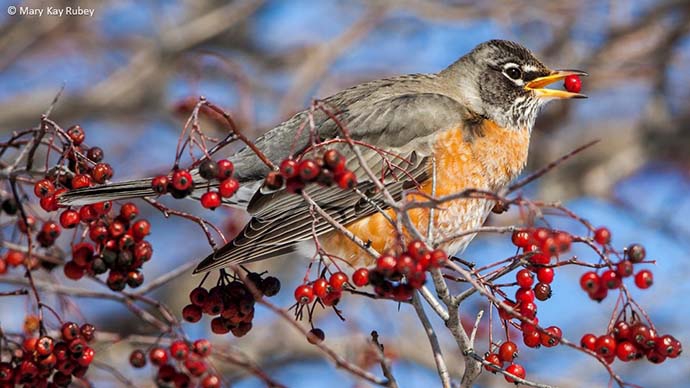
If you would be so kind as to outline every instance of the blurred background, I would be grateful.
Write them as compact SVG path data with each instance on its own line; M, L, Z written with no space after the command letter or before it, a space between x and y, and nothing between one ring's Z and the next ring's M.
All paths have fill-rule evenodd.
M661 333L670 333L690 345L690 313L684 302L690 292L690 116L690 2L682 0L650 1L452 1L394 0L348 1L325 0L261 1L0 1L0 9L0 133L3 139L16 130L35 126L63 84L64 91L50 116L64 127L79 123L86 129L88 144L101 146L115 170L115 180L153 175L170 169L179 133L193 101L201 95L230 111L244 132L254 137L321 97L366 80L405 73L439 71L482 41L497 38L515 40L532 49L550 67L588 70L582 89L590 99L552 103L542 114L533 133L528 173L593 139L602 140L523 190L531 199L558 200L594 224L610 227L616 247L638 242L646 245L649 258L656 259L654 287L646 291L632 290L637 301L647 309ZM402 387L438 386L428 341L410 307L349 297L340 302L346 321L342 323L331 311L317 315L316 325L326 330L327 343L349 359L380 373L364 349L367 335L375 329L393 360L393 371ZM192 338L208 336L219 346L238 346L278 380L290 387L366 387L324 361L319 352L272 314L259 308L252 331L242 339L210 334L208 322L183 326ZM603 333L614 306L614 296L597 305L578 288L582 267L558 270L553 299L539 306L541 325L561 325L565 337L577 342L584 332ZM607 372L593 359L571 349L560 347L520 352L529 380L566 387L607 386ZM198 226L178 219L165 220L159 212L141 205L153 225L154 259L143 268L148 280L210 252ZM613 365L624 380L651 387L690 386L690 363L686 355L657 366L645 362ZM102 331L131 334L156 334L119 304L109 301L80 299L80 311ZM303 276L304 256L255 264L253 268L279 275L285 288L273 301L287 308L292 302L291 291ZM476 239L462 257L482 264L510 257L514 251L507 236L483 236ZM144 386L151 386L152 369L134 370L125 360L131 348L126 342L96 348L99 357ZM188 293L201 279L185 274L154 294L180 312ZM175 201L170 206L200 214L235 231L247 216L228 210L206 211L193 201ZM12 5L36 8L76 6L93 10L93 16L11 16L5 10ZM0 318L4 330L19 329L27 301L5 298L0 301ZM452 372L457 377L463 369L460 354L438 319L434 320ZM230 366L217 364L236 387L261 387L261 382ZM110 374L93 368L88 372L96 386L119 386ZM477 297L463 306L468 323L486 304ZM507 386L502 377L483 373L477 386ZM520 222L514 211L490 219L495 225ZM581 234L585 231L567 220L552 219L553 225ZM480 354L487 350L485 330L476 344ZM215 137L224 134L210 122L204 128ZM590 251L577 251L587 260L594 260ZM83 281L79 284L103 290L99 285Z

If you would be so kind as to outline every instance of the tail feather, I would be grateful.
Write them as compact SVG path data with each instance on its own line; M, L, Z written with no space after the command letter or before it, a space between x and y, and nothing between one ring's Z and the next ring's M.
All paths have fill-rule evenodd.
M58 201L59 205L66 206L78 206L111 200L118 200L138 198L157 195L151 185L151 178L113 183L67 191L58 197Z

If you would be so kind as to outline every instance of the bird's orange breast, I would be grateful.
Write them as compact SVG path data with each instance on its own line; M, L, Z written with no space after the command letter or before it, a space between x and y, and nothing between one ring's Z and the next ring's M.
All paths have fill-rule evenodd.
M468 139L464 128L457 128L441 132L434 143L433 152L435 163L435 197L457 193L469 188L493 191L498 191L518 175L526 163L529 144L529 129L511 130L502 128L486 119L478 129L476 135ZM460 199L441 204L434 214L433 239L439 241L465 230L473 229L482 225L494 202L481 199ZM345 227L379 252L396 248L398 240L396 236L395 227L381 214L377 214L355 221ZM327 252L352 262L367 257L360 248L339 232L332 232L322 237L321 243ZM423 235L427 233L429 221L429 209L413 209L408 212L412 222ZM448 242L443 248L451 254L472 238L467 237ZM432 194L432 180L428 179L421 187L421 191L427 194ZM408 200L424 200L420 195L409 194ZM394 219L393 210L387 210L388 214ZM368 259L364 264L370 264Z

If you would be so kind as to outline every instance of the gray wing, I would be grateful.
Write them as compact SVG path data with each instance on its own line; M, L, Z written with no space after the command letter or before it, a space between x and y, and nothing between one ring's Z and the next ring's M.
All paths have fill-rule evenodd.
M476 116L467 111L458 101L444 95L432 93L410 93L380 99L368 105L341 111L338 116L354 140L373 145L390 153L384 158L380 151L363 146L359 146L366 165L383 183L395 198L399 199L405 190L412 188L428 179L428 163L432 142L432 135L440 131L461 127L468 128L476 121ZM303 196L280 191L263 193L260 189L248 203L248 210L254 215L252 219L236 239L205 258L196 269L195 273L205 272L229 265L260 260L290 252L296 243L332 231L333 227L325 221L315 221ZM348 167L357 175L359 191L365 193L369 199L364 199L355 191L343 190L336 187L324 188L314 184L304 188L311 198L338 222L346 225L376 212L385 205L381 193L376 192L374 183L365 172L364 168L348 145L344 143L334 145L348 160ZM337 138L339 129L332 120L318 122L317 132L324 138ZM386 157L390 163L385 163Z

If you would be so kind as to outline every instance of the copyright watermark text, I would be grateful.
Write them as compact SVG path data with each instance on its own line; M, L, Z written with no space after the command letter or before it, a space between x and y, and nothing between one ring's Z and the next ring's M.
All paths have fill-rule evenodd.
M69 16L84 16L93 17L95 10L92 8L86 8L79 6L73 7L69 6L61 7L53 7L49 6L45 7L41 7L19 6L11 5L7 7L7 14L11 16L17 15L20 16L33 16L37 17L48 16L60 17Z

